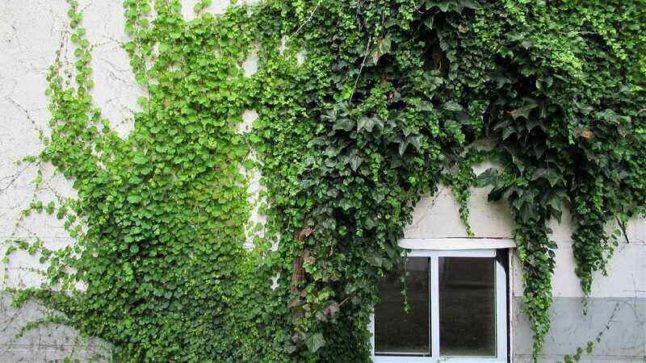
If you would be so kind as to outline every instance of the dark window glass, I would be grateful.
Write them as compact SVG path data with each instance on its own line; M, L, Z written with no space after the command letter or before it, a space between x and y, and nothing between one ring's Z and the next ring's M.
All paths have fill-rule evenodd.
M379 285L381 302L375 307L375 354L385 354L392 353L422 355L429 356L431 351L430 342L430 321L429 258L412 257L407 260L406 268L408 275L406 280L407 293L410 309L407 314L404 310L404 299L402 295L399 274L394 273L383 278Z
M496 356L495 328L496 318L495 279L495 260L488 258L458 258L446 257L439 260L440 354L454 356Z

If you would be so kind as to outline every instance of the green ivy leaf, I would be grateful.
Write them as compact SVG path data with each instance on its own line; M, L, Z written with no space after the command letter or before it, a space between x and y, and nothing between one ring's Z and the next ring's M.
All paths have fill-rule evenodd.
M320 333L315 333L317 334L310 335L306 340L306 344L310 352L314 353L324 346L325 346L326 342L322 334Z

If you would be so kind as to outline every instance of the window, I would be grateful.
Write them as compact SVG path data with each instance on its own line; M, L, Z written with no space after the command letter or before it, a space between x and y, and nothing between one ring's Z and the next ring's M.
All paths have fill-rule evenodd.
M445 251L414 250L409 253L406 265L406 283L409 312L404 311L404 298L401 292L400 275L395 273L383 278L379 285L381 301L376 307L371 325L373 333L373 361L377 363L394 362L507 362L507 275L503 258L497 258L497 250L467 250Z

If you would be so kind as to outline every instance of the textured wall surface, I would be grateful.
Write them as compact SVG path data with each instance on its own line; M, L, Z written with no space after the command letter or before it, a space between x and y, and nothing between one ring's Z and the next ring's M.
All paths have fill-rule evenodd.
M553 238L558 244L556 255L557 264L553 282L554 303L551 310L552 327L547 337L541 362L563 361L564 356L574 354L579 347L585 348L588 341L592 341L603 331L601 342L596 345L592 353L583 355L582 362L646 362L646 219L635 219L630 221L627 231L630 243L622 242L618 248L608 267L608 276L598 275L594 282L591 296L588 303L588 314L583 314L582 292L574 270L572 251L570 216L564 213L561 225L555 222L551 225ZM418 239L431 238L448 238L446 243L450 244L453 238L466 237L466 231L459 218L459 207L449 189L444 188L433 196L425 198L417 205L412 224L407 228L405 237ZM487 190L474 189L470 205L470 222L477 238L473 239L474 245L478 243L478 238L510 238L512 229L510 216L504 204L487 202ZM511 315L512 351L515 362L531 362L532 334L528 323L522 312L522 278L518 261L513 259L511 269Z
M0 5L0 156L0 242L12 236L22 237L39 236L49 248L59 247L72 242L56 219L35 216L28 219L24 228L15 228L15 222L21 212L28 204L34 192L31 182L37 171L34 165L16 165L17 160L41 150L38 131L47 132L47 100L44 94L47 70L59 50L66 60L71 59L65 0L1 0ZM594 285L587 315L582 315L581 291L573 269L569 217L565 215L563 224L553 224L553 238L558 242L557 267L554 283L553 327L548 337L542 361L557 361L570 354L603 331L603 337L592 354L583 356L583 361L614 362L646 362L646 220L633 220L629 225L630 243L622 243L610 265L608 277L599 276ZM94 46L92 63L96 85L93 94L98 105L123 138L133 128L132 115L137 108L136 99L145 92L135 84L126 55L119 45L126 39L123 29L124 22L120 0L81 1L89 40ZM67 327L47 325L18 334L27 323L43 316L46 310L34 302L19 309L11 308L9 295L0 295L0 362L42 362L71 356L82 361L108 360L109 346L100 340L83 338ZM465 237L467 232L459 220L458 207L449 190L441 189L436 195L425 198L418 204L413 222L406 230L406 238L432 238ZM512 225L505 205L486 203L486 190L474 190L471 206L471 224L477 237L510 238ZM511 287L512 303L512 347L515 361L529 361L531 349L531 333L521 312L522 280L515 262L512 267ZM5 287L34 286L39 283L37 256L18 253L11 258L5 277L5 268L0 269L0 280ZM46 187L38 194L45 202L55 192L73 196L69 181L53 174L51 168L43 167ZM248 131L257 114L251 109L245 113L240 132ZM214 1L208 11L222 13L229 1ZM193 17L192 7L197 0L184 1L184 16L188 19ZM258 175L250 175L252 200L258 189ZM243 65L248 74L256 69L256 60L253 56Z

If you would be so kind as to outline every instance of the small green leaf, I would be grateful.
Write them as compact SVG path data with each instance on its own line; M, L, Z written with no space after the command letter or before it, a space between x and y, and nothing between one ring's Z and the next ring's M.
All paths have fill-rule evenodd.
M313 353L317 352L321 347L325 346L326 342L322 334L321 333L317 333L310 336L306 339L306 344L308 348L309 351Z
M355 122L348 118L339 118L335 123L333 129L336 130L340 130L349 131L353 130L355 126Z
M131 203L137 203L141 201L141 197L138 195L128 195L127 200Z

